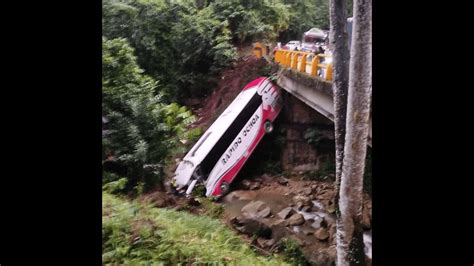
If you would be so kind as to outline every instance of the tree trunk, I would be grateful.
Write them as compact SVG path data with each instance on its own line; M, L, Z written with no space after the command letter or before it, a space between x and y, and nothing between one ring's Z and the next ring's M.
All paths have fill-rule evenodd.
M354 20L350 63L348 103L345 142L340 191L339 207L340 211L340 226L342 230L337 231L337 266L354 265L364 265L364 260L361 220L363 197L362 199L363 179L367 147L367 143L371 96L372 62L372 38L371 34L372 28L372 0L354 0Z
M339 195L339 188L342 172L343 157L347 106L347 97L349 73L349 64L350 56L348 44L347 22L346 20L347 14L346 0L330 0L330 46L332 50L333 58L333 88L335 117L334 121L335 125L336 166L335 181L335 187L336 191L335 201L336 213L339 218L339 210L338 205Z

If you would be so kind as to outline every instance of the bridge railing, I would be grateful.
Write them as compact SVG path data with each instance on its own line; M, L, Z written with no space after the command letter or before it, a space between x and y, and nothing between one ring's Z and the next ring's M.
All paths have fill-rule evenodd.
M330 58L332 55L323 54L319 54L315 55L311 53L299 51L281 50L276 50L274 57L274 61L282 66L289 67L298 71L308 74L313 77L318 77L318 70L323 70L324 76L323 78L328 81L332 80L332 63L325 63L321 62L321 58Z

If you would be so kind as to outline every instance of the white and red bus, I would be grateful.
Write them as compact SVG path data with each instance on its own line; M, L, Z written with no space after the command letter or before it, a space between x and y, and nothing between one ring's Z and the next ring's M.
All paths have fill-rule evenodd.
M273 130L273 122L282 108L280 91L268 78L260 77L247 84L233 101L207 130L182 160L178 166L173 177L173 186L179 191L189 194L198 182L203 184L206 188L206 197L219 197L227 193L230 185L264 135Z

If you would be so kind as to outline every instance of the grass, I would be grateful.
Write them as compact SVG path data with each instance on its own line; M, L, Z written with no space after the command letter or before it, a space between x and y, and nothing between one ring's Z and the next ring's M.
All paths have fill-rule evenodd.
M266 257L258 255L233 232L218 220L207 216L197 216L184 212L158 208L135 201L131 201L103 192L102 238L102 259L104 265L172 265L189 264L198 265L205 264L220 265L224 264L241 265L289 265L279 256Z

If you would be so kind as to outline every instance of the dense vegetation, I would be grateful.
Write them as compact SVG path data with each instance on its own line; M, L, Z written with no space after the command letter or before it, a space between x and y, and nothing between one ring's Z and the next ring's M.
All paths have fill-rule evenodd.
M131 202L105 192L103 196L102 237L102 246L103 252L102 259L104 264L137 265L151 265L150 261L159 265L174 265L185 262L201 265L205 264L218 265L224 264L241 265L288 265L279 257L264 257L256 255L238 236L218 220L205 216L198 216L166 209L154 208L149 205L135 201Z
M163 164L169 154L180 146L180 142L197 137L199 133L197 130L186 130L186 126L195 119L191 112L174 103L168 104L163 101L159 88L159 83L152 78L144 74L137 64L135 56L133 55L134 49L130 47L126 39L118 39L108 40L103 37L103 56L102 63L103 73L102 86L103 96L102 107L105 120L103 138L104 182L114 181L121 177L128 177L128 182L125 190L129 190L137 185L147 189L159 182L162 177Z

